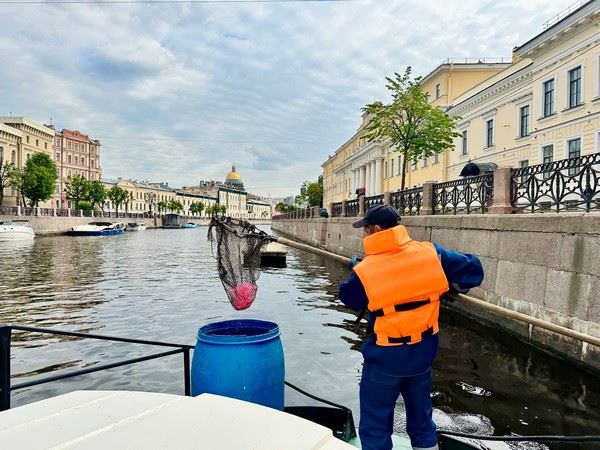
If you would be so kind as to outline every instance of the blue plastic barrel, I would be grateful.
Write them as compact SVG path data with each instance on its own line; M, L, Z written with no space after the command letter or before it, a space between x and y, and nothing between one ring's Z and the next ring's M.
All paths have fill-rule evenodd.
M234 398L259 404L281 410L284 408L284 383L285 377L284 358L278 325L272 322L250 319L214 322L198 329L197 342L193 355L191 371L191 389L193 397L205 392Z

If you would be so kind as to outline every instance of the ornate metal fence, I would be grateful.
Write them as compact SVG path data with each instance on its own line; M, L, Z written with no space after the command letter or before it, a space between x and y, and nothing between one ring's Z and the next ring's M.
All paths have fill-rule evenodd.
M423 188L421 187L391 193L390 198L390 202L399 212L402 216L419 215L423 200Z
M332 206L331 217L341 217L342 213L342 203L340 202L336 203L333 203Z
M433 204L434 214L469 214L473 212L483 213L487 211L489 203L493 196L493 172L482 175L475 176L443 183L435 184L433 194Z
M511 180L511 204L517 212L559 212L600 210L600 153L592 154L513 170Z
M365 197L365 211L367 210L371 207L377 205L383 205L384 195L382 194L380 195L373 196L367 197Z
M355 200L350 200L346 202L346 216L349 217L354 217L358 216L359 212L359 200L357 199L353 199Z

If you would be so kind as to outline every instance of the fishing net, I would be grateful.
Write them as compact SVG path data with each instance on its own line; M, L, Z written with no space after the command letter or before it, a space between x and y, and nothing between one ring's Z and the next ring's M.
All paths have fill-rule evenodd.
M231 304L237 311L249 308L255 299L258 288L256 282L260 275L261 257L261 250L263 246L273 240L268 234L245 221L224 216L214 215L211 220L208 231L208 238L211 243L213 254L216 246L216 254L219 276Z

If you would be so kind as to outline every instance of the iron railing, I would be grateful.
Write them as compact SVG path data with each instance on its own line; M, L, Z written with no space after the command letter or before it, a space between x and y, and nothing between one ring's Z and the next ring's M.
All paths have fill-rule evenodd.
M346 208L345 212L347 217L357 217L359 214L359 200L357 199L353 199L355 200L350 200L346 202Z
M433 188L433 206L434 214L469 214L473 212L483 213L487 211L490 201L493 196L493 172L482 175L474 176L443 183L435 184Z
M600 153L588 155L523 168L513 169L511 177L511 205L518 212L547 212L551 211L560 212L583 211L589 212L594 209L600 209Z
M384 201L384 196L382 193L381 195L377 195L368 197L365 197L365 211L366 211L371 207L377 205L383 205Z
M337 202L339 203L333 203L332 206L331 217L341 217L342 215L342 202Z
M420 213L423 200L423 188L419 187L401 191L394 192L390 194L390 203L397 209L401 216L406 216L419 215Z
M17 390L82 375L141 362L183 353L184 390L186 396L191 396L190 381L190 350L194 349L194 346L182 344L175 344L156 341L144 340L66 331L17 325L0 325L0 411L10 409L11 392ZM11 373L10 368L12 331L19 331L103 340L108 341L149 345L173 348L174 349L149 355L96 366L74 371L64 374L44 377L39 379L17 384L11 384Z

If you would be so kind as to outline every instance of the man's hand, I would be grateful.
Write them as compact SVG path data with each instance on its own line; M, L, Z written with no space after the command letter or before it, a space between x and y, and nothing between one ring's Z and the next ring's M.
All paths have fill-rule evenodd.
M350 270L353 270L354 267L363 259L355 255L354 254L351 258L349 263L348 266Z

